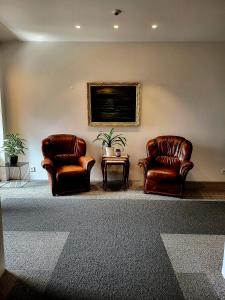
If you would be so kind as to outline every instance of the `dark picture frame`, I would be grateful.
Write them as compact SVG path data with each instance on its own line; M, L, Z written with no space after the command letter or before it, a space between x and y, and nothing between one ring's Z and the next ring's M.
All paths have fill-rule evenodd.
M87 85L88 107L88 124L91 126L140 126L140 92L141 84L137 82L125 82L121 83L109 82L88 82Z

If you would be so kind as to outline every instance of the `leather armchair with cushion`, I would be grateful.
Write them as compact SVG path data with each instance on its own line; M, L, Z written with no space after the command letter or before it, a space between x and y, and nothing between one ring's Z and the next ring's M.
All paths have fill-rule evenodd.
M52 135L46 138L42 141L42 151L44 158L42 162L42 167L46 169L51 186L53 196L68 193L75 192L86 191L90 190L90 173L95 161L92 157L85 156L86 152L86 142L82 139L76 136L68 134L55 134L57 135Z
M192 152L192 146L191 142L182 137L174 136L159 136L158 138L152 139L148 141L146 146L147 154L147 158L139 160L139 166L143 167L144 173L144 192L181 197L183 196L184 185L187 174L194 166L190 160Z

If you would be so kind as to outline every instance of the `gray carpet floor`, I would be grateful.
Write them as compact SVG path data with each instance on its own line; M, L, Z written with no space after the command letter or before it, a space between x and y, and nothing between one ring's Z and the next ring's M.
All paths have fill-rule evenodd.
M224 279L222 275L223 255L225 238L225 203L217 201L210 202L200 201L185 201L161 199L152 200L150 195L148 199L85 199L53 197L48 199L40 198L5 197L2 202L4 231L6 255L6 268L18 278L18 283L9 295L9 299L130 299L225 299L224 285Z
M89 192L73 194L74 195L59 196L63 201L69 198L74 199L126 199L137 200L135 199L144 200L174 200L174 197L166 197L159 195L149 195L143 193L143 182L135 181L130 182L129 189L125 191L121 188L121 181L113 181L115 182L110 182L109 187L105 192L102 187L102 182L92 182L91 189ZM10 181L7 183L0 183L0 197L3 199L10 198L28 198L32 199L41 198L46 200L49 199L53 199L48 181L44 180L40 181L32 181L28 182ZM201 182L186 182L186 189L182 201L191 199L208 201L214 200L221 201L225 201L225 182L216 183L212 182L205 183Z

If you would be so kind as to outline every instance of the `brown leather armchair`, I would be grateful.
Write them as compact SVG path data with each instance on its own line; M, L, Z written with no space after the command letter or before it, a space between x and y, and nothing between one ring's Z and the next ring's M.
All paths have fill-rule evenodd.
M67 193L74 192L86 191L90 190L90 172L92 168L96 161L91 157L85 156L86 152L86 144L84 140L76 136L67 134L57 134L49 136L42 141L42 150L44 158L42 162L42 167L45 168L48 173L48 177L51 184L52 192L53 196Z
M139 160L139 166L143 167L144 173L144 192L181 197L183 196L184 185L187 174L189 170L193 168L193 164L190 160L192 152L192 146L191 142L182 137L174 136L159 136L158 138L152 139L148 141L146 146L147 154L147 158Z

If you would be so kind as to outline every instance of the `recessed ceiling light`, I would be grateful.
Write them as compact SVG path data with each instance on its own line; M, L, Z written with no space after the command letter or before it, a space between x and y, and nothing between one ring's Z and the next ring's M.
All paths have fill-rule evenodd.
M118 9L115 9L111 12L116 16L117 16L122 13L122 10Z
M114 30L115 29L119 29L119 25L113 25Z
M152 29L154 29L158 28L158 25L157 24L153 24L152 27Z
M75 27L76 29L80 29L82 27L80 25L76 25Z

